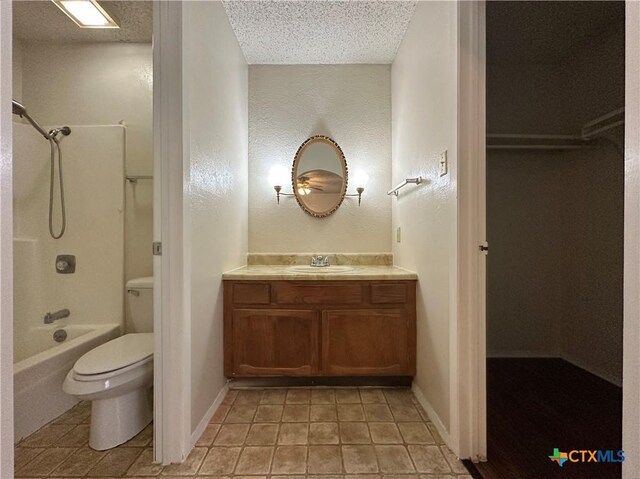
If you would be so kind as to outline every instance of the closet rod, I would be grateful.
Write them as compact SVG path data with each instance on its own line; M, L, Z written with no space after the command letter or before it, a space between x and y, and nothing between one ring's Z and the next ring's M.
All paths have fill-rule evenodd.
M543 134L486 134L487 138L508 139L547 139L554 140L552 139L563 140L582 140L581 136L571 135L565 135Z
M583 139L590 139L595 136L599 134L622 125L626 122L623 120L618 121L614 122L601 127L583 134ZM583 128L583 132L584 130L587 128Z
M534 150L559 150L582 149L594 149L594 147L589 145L526 145L486 145L487 149L498 149L507 150L511 149Z
M590 127L599 123L606 120L624 113L625 109L624 107L621 107L609 113L595 119L583 125L583 129Z

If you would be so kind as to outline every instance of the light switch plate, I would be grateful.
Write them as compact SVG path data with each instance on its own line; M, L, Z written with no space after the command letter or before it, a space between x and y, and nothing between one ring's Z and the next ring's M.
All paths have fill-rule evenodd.
M401 228L399 227L397 227L396 235L396 239L397 243L401 243Z
M440 177L444 176L448 174L448 162L447 149L440 154L439 163L439 175Z

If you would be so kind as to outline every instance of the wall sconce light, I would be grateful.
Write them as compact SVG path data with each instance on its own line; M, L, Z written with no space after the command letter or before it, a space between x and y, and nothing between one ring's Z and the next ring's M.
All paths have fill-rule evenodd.
M279 205L280 196L294 196L294 193L283 193L281 192L283 185L288 184L288 174L287 169L282 166L278 165L272 167L269 174L269 181L272 186L276 192L277 198L277 202Z
M283 193L282 191L283 185L289 183L289 174L287 169L282 166L277 165L272 167L269 174L269 182L273 187L276 193L277 202L279 205L280 200L280 196L295 196L294 193ZM356 193L350 194L345 194L345 196L352 197L358 197L358 205L361 206L361 198L369 179L368 175L363 172L357 172L354 176L353 182L356 186ZM310 187L302 183L298 183L298 194L303 196L309 194L311 191Z
M367 174L359 170L354 176L354 181L353 181L356 186L356 192L358 193L352 194L346 194L345 196L355 197L356 195L358 198L358 206L362 205L361 204L361 197L368 182L369 178Z

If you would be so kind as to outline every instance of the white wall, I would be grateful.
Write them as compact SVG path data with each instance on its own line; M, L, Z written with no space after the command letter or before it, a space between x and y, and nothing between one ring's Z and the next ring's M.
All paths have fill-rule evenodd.
M392 102L393 184L408 176L423 176L426 180L423 185L406 187L394 201L393 214L393 231L400 226L402 230L402 242L392 244L396 264L416 271L418 275L417 316L417 373L414 381L447 431L450 423L450 381L449 330L454 312L450 304L455 294L452 277L455 268L456 228L456 134L457 50L457 6L455 2L419 2L392 67ZM446 177L438 177L439 153L448 149L450 172Z
M206 415L225 383L223 371L223 305L221 276L224 271L245 264L247 251L248 105L248 67L220 2L186 2L183 7L183 65L185 149L186 185L185 231L187 248L188 282L190 286L191 374L191 431L195 430Z
M103 125L123 121L127 124L126 139L126 173L132 175L149 175L153 174L152 149L152 61L151 44L98 43L92 44L62 44L24 43L16 50L22 54L14 64L14 68L22 66L22 73L14 72L14 79L23 78L15 98L22 101L31 115L42 124ZM152 206L153 190L151 181L143 180L136 185L129 183L125 184L126 202L125 225L125 279L152 275L152 260L151 251L153 210Z
M249 251L254 252L388 252L391 248L391 198L385 195L391 184L391 122L390 67L386 65L256 66L249 67ZM323 219L313 218L302 210L293 197L283 197L277 206L274 189L268 180L271 167L279 165L290 171L297 148L308 138L320 134L330 136L340 145L346 157L350 180L361 170L370 177L359 208L356 198L347 198L335 213ZM356 186L351 180L348 193L355 193ZM282 190L290 193L292 189L289 181Z
M50 238L48 224L50 162L49 143L30 126L16 123L14 127L13 147L14 251L14 355L17 362L34 353L30 332L35 328L42 328L44 314L66 308L71 310L71 316L50 326L51 331L67 324L121 324L123 308L123 283L124 245L123 232L124 189L122 178L124 167L124 126L85 127L72 125L72 135L61 138L67 224L65 235L57 240ZM76 255L76 273L67 275L58 274L55 269L56 257L59 253ZM54 231L58 233L60 226L59 192L57 185L54 194Z

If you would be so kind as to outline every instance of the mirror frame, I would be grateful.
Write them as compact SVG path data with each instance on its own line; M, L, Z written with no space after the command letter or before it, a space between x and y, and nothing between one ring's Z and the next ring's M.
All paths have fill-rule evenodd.
M323 218L332 214L340 207L344 200L347 191L348 179L348 169L345 156L339 145L330 137L322 135L315 135L304 141L298 149L295 155L292 168L292 184L293 190L296 200L301 208L309 215L316 218ZM342 165L343 175L344 179L339 201L331 208L321 212L314 211L308 208L302 200L298 192L296 181L298 176L297 172L300 160L306 148L315 143L324 142L331 146L335 151Z

